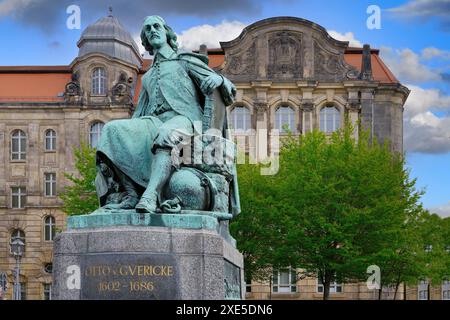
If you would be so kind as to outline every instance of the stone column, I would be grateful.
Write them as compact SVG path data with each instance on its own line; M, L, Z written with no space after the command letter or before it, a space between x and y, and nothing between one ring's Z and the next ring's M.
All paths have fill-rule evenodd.
M256 155L257 161L265 160L268 156L270 151L268 147L268 142L270 125L268 123L268 103L264 101L257 101L253 103L255 115L255 122L256 122L255 126L256 132L255 131L254 141L256 145Z
M353 100L353 99L348 101L347 106L348 111L349 115L349 119L354 129L353 135L355 140L358 141L359 135L359 116L361 108L361 105L358 100Z
M374 132L373 113L373 106L374 108L373 99L373 89L362 89L361 92L361 96L360 100L361 106L361 124L362 128L367 130L368 128L370 131L370 137L372 140Z
M302 103L303 117L302 121L303 125L303 131L302 129L303 134L313 131L313 115L314 105L312 101L312 100L307 99L309 100L304 100Z

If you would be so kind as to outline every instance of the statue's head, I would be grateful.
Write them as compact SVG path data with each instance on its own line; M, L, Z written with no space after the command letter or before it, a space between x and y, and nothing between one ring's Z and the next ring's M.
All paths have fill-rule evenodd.
M166 43L176 52L178 48L177 37L171 28L167 25L162 17L154 15L146 17L140 35L143 47L148 51L150 55L154 55L154 49L159 48Z

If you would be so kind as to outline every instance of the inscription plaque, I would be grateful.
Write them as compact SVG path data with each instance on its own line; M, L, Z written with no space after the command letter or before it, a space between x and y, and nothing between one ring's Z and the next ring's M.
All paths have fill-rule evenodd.
M124 300L128 299L139 300L152 300L179 299L180 294L178 285L179 281L178 269L174 257L168 254L119 254L104 254L86 255L81 258L81 299L112 300Z

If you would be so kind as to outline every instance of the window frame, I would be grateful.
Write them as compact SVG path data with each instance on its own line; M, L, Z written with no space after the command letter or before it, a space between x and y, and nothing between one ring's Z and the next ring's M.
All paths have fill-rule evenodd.
M449 300L450 300L450 280L448 279L444 279L441 286L441 299L446 301Z
M426 280L420 280L417 287L417 300L428 300L428 281ZM422 298L422 294L420 293L424 293Z
M92 69L91 78L91 95L94 96L106 96L108 91L107 90L107 75L106 68L102 66L97 66ZM103 75L102 73L101 71L103 71ZM96 72L98 71L99 73Z
M57 148L57 135L56 130L50 128L46 130L44 136L44 146L45 152L55 152Z
M339 283L335 281L334 280L331 284L330 282L330 288L329 293L332 294L339 294L343 293L343 283ZM319 278L315 279L317 280L316 292L319 293L324 293L324 288L323 284L319 281ZM341 288L339 290L339 292L337 288Z
M252 124L251 113L250 109L246 106L240 105L233 107L230 113L230 121L232 126L232 130L233 130L235 134L245 134L249 132L252 128ZM242 122L244 128L236 128L235 124L237 124L239 112L240 113L242 117L243 115ZM242 112L241 113L236 110L242 110Z
M52 283L43 283L43 300L47 300L52 300ZM47 299L47 295L48 295L48 299Z
M339 107L335 105L326 105L322 107L321 107L319 111L319 130L324 133L327 134L331 134L336 131L340 129L342 125L341 120L342 114L341 116L341 111ZM327 124L329 119L327 118L332 115L332 130L328 132ZM336 110L332 114L328 114L330 113L326 111L329 110Z
M26 234L23 229L17 228L16 228L10 231L10 237L9 239L11 244L11 241L13 238L18 237L22 239L25 244L26 244ZM10 254L13 254L12 251L11 245L9 245L9 250ZM26 247L25 245L24 249L23 256L25 253ZM16 232L18 232L18 235L15 235Z
M89 146L92 148L96 148L101 137L101 133L105 123L99 120L96 120L90 124L89 131ZM95 147L92 143L94 134L98 135L97 136L97 139ZM100 126L101 125L100 129L95 131L92 129L96 126Z
M277 107L274 114L274 128L278 130L280 134L288 134L288 132L284 130L283 125L288 124L290 132L292 133L296 133L297 131L296 129L297 125L296 112L295 110L292 106L284 104ZM282 123L281 124L282 116L285 115L288 117L288 123ZM284 112L282 111L287 110Z
M57 196L56 189L57 178L55 172L45 172L44 175L44 196L48 198ZM50 194L47 193L47 185L48 183L49 187ZM52 180L51 178L53 177L54 179Z
M48 215L44 217L44 241L47 242L52 242L55 236L56 232L56 220L52 215ZM48 229L48 233L49 237L47 237L47 231ZM49 221L49 222L47 221L48 219Z
M27 134L22 130L20 129L16 129L11 132L10 141L10 160L16 162L22 162L27 160L28 139ZM17 151L14 150L14 145L15 147L14 141L17 140ZM15 155L17 155L17 159L13 159Z
M10 206L11 204L11 209L25 209L27 204L27 196L26 187L20 186L11 186L11 199ZM14 197L17 197L17 202L18 206L16 208L14 205ZM15 192L14 189L17 189L18 192ZM22 190L24 191L22 194ZM23 201L24 203L21 202Z
M277 270L273 270L272 279L271 292L277 294L282 294L297 293L299 292L297 284L297 274L296 269L289 267L283 268ZM280 284L281 274L287 271L288 278L288 282ZM280 288L284 289L280 291Z

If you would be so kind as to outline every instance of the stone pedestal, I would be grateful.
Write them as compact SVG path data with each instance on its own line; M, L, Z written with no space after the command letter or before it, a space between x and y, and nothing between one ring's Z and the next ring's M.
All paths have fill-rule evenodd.
M163 226L123 225L72 229L58 235L54 240L53 299L144 299L149 300L172 299L243 299L245 291L243 277L243 258L234 246L215 230L203 228L177 228Z

